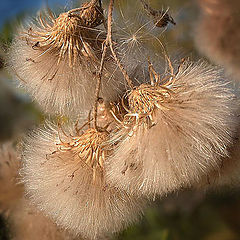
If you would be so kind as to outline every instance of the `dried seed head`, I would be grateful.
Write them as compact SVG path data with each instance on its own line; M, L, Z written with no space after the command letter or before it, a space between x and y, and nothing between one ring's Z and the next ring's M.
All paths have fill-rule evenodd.
M136 113L140 115L147 115L152 114L152 113L156 108L160 108L159 103L160 105L163 101L164 103L165 98L170 97L170 94L168 89L164 88L161 86L153 86L145 84L142 84L131 92L129 95L128 99L129 103L130 111Z
M149 71L151 84L146 84L144 83L129 92L126 97L128 102L128 107L126 107L124 103L124 99L122 99L122 107L126 110L127 114L124 115L123 120L123 124L127 127L133 127L133 125L138 125L144 123L145 127L150 127L154 125L154 114L155 110L159 109L164 108L164 102L169 101L173 92L171 89L174 81L174 78L170 76L166 76L162 81L159 75L155 71L151 63L149 61Z
M48 113L68 115L75 117L81 113L89 110L93 106L95 99L95 92L98 75L96 74L99 70L102 52L102 44L106 38L105 34L102 30L88 27L86 21L92 15L87 11L98 11L91 4L84 8L75 9L61 14L56 19L51 12L46 13L45 16L40 16L37 24L32 23L29 29L22 29L14 40L9 53L8 62L14 75L21 80L21 86L25 87L31 94L38 104ZM116 70L116 65L107 51L102 76L102 82L100 94L107 101L115 101L120 93L125 89L124 80L120 71ZM95 19L94 26L103 21ZM95 17L98 18L97 13L92 13Z
M87 7L88 3L87 2L84 6L83 10L79 9L79 13L75 13L76 9L60 14L58 18L54 18L52 12L49 16L49 22L40 15L39 20L40 27L36 29L30 27L25 34L27 43L35 49L41 50L42 52L49 51L53 52L55 50L59 56L58 63L66 57L64 56L68 56L69 66L72 66L77 63L77 59L79 58L79 55L89 57L94 61L96 57L94 51L94 47L95 49L99 48L100 49L104 39L100 39L102 38L95 33L98 32L90 29L102 23L102 17L98 14L102 14L98 8L96 11L96 6L91 6Z
M125 120L123 121L126 123L130 121L128 120L135 118L135 123L139 124L139 122L143 122L148 123L148 126L152 126L154 123L153 118L154 112L156 109L160 109L164 106L161 104L165 102L167 98L170 98L170 89L164 86L160 85L153 86L149 84L141 84L140 86L130 92L128 96L128 102L129 108L128 112L129 113L124 116Z
M105 173L105 162L109 154L107 139L109 134L105 132L99 132L91 128L77 133L71 127L65 132L57 130L57 126L53 126L49 128L37 130L26 142L26 148L23 154L24 165L22 171L27 192L32 202L38 206L43 212L53 218L56 223L62 227L71 231L76 235L80 235L84 238L97 239L101 236L121 230L130 223L137 220L145 203L144 199L129 195L125 192L106 184Z
M103 174L103 170L104 166L105 158L107 155L106 144L108 137L108 135L106 131L100 132L95 129L91 128L88 128L84 133L79 136L77 136L71 137L71 141L69 142L62 142L58 144L58 151L53 154L70 151L78 156L80 161L84 163L90 168L92 169L93 173L93 180L95 183L96 177L96 172L98 172L98 174Z
M233 91L221 74L219 69L214 69L203 62L191 63L184 62L178 70L176 76L172 74L164 88L160 83L158 89L152 85L143 85L137 88L137 95L134 89L130 95L129 106L120 126L123 126L122 131L118 131L120 136L114 139L121 139L116 149L106 162L106 169L107 179L115 183L118 187L135 194L142 194L152 197L158 194L162 195L192 185L202 177L221 165L222 158L228 156L228 150L232 145L235 137L237 124L236 109L237 102L234 99Z

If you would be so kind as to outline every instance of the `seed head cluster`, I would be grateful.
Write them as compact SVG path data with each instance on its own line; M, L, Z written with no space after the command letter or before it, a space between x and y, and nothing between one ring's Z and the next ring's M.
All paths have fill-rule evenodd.
M101 1L92 0L77 8L62 13L57 16L51 11L39 16L36 22L20 30L9 50L9 66L45 113L58 114L68 120L64 124L49 121L32 131L23 142L21 175L27 198L41 214L35 213L36 219L49 218L61 228L68 231L75 236L93 240L108 237L138 220L149 202L157 196L162 196L188 187L199 186L208 178L212 178L223 163L231 160L229 153L235 142L238 127L237 98L231 85L220 68L214 67L203 61L194 62L182 59L179 64L173 64L167 54L164 55L167 65L165 74L159 74L148 57L148 65L144 56L137 60L132 56L123 57L121 46L112 29L113 7L114 0L109 1L108 17L104 16ZM141 2L153 19L157 27L167 27L169 22L176 23L167 12L154 10L143 1ZM138 73L148 72L147 77ZM53 227L54 235L59 232Z

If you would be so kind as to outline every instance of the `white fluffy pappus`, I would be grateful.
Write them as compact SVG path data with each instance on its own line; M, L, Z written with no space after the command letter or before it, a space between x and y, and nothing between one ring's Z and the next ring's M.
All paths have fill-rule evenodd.
M85 7L89 3L84 3L83 10L75 9L62 13L57 18L50 10L44 14L39 16L35 22L30 23L28 27L21 27L12 45L9 50L8 63L10 70L16 77L20 79L20 85L24 87L44 110L49 113L70 114L75 116L85 110L91 108L95 99L94 96L100 64L102 51L102 45L106 37L106 33L102 30L95 27L102 23L103 19L102 9L98 6L93 7ZM102 87L99 95L107 101L115 101L117 96L125 89L122 75L110 55L108 50L105 60L102 78Z
M125 192L106 184L105 179L105 171L104 162L108 155L101 144L105 141L106 136L105 132L97 132L93 129L85 130L82 135L70 135L74 130L65 130L65 133L57 130L57 126L53 126L43 129L39 129L26 140L23 156L24 165L22 170L26 191L33 203L46 214L52 218L58 225L84 238L95 239L121 230L129 224L139 219L145 202L142 198L133 197Z
M198 20L195 26L195 33L194 35L196 47L211 60L215 63L224 66L228 72L234 76L238 81L240 78L240 69L239 71L240 57L239 45L240 39L240 34L238 30L238 27L240 23L240 19L239 14L240 4L238 0L231 0L233 1L223 0L214 1L212 0L199 0L198 3L200 7L200 15Z
M229 156L223 159L222 163L219 167L219 168L214 170L210 172L205 176L197 183L195 187L202 189L213 190L217 189L218 190L223 190L227 189L227 190L231 189L232 190L237 189L240 185L240 140L239 135L240 137L240 132L238 128L238 133L233 146L230 150L229 152Z
M128 102L125 107L128 113L124 117L122 123L122 131L118 138L122 140L114 154L106 162L107 179L121 188L132 194L143 194L152 198L157 194L162 195L191 185L213 169L219 167L222 158L228 156L228 149L232 144L236 129L236 103L233 92L218 68L214 68L200 61L195 63L185 62L180 66L176 75L165 80L165 84L158 80L149 84L143 84L137 87L127 94L126 98ZM155 70L151 70L150 75L157 77Z

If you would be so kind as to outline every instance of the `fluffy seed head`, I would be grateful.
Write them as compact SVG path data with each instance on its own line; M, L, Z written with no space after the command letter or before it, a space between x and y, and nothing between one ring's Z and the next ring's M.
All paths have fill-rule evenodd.
M56 19L50 11L43 16L39 16L37 23L33 23L27 28L21 29L13 42L9 52L8 63L13 73L21 80L21 84L33 97L36 101L45 111L49 113L69 115L75 117L81 113L92 108L95 98L95 90L98 77L96 73L99 71L102 49L102 45L106 37L104 31L93 27L102 22L103 16L100 18L101 12L98 6L90 4L79 9L74 9L61 14ZM100 97L104 97L105 101L115 101L124 88L122 73L116 69L116 65L113 61L108 52L107 52L104 64ZM98 10L100 11L98 16Z
M218 69L214 69L202 62L198 62L194 64L186 62L180 66L177 74L169 78L166 85L161 86L161 82L147 85L147 91L141 92L142 86L138 87L138 95L134 90L130 96L128 111L123 118L122 127L122 131L117 139L123 139L115 152L107 161L107 177L119 187L135 194L143 194L151 197L157 194L161 195L191 185L213 169L218 168L221 163L222 157L228 156L228 149L231 145L235 136L236 126L236 104L234 100L233 92L222 77ZM130 124L125 124L126 116ZM139 98L142 93L143 97Z
M95 56L94 51L90 45L96 43L101 44L100 37L97 41L95 40L96 36L93 31L91 32L89 28L95 27L101 24L103 20L103 13L101 8L94 5L89 5L89 3L85 3L79 11L79 13L75 13L76 10L71 10L71 11L60 14L58 18L55 19L52 13L50 11L49 18L50 21L45 20L40 14L39 19L40 27L36 29L31 28L30 27L26 33L26 39L29 45L36 49L41 49L42 52L49 51L55 51L59 56L58 63L64 59L65 55L68 55L68 58L70 67L77 63L77 59L79 55L80 55L92 58L93 61Z
M95 239L106 234L115 232L120 230L128 224L138 219L142 209L144 200L132 196L110 185L106 184L105 173L105 161L109 154L108 134L105 132L98 132L93 129L86 129L81 132L73 134L74 130L57 131L57 127L55 126L44 130L38 130L26 143L26 149L23 154L24 166L22 170L27 191L32 202L36 204L46 214L53 218L56 223L66 229L68 229L77 235L91 239Z

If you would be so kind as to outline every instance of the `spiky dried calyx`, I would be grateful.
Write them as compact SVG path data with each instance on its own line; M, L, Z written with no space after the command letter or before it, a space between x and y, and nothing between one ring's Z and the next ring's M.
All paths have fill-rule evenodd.
M154 86L146 84L143 84L138 87L130 92L128 99L128 100L130 111L138 114L141 116L152 114L155 108L161 108L160 104L164 102L165 99L170 97L170 89L167 89L167 88L160 85L158 86Z
M37 29L29 28L27 32L25 33L27 42L32 48L37 50L41 50L44 54L48 52L56 54L59 56L58 63L66 56L68 56L69 64L72 67L76 62L79 56L89 57L94 61L96 57L93 48L97 46L100 48L103 41L99 35L97 39L96 30L90 30L99 25L103 22L104 17L102 8L98 6L89 3L85 3L82 8L76 9L71 10L67 12L61 14L55 19L52 13L49 11L48 21L40 15L38 20L40 25Z
M173 92L172 90L175 79L175 74L173 73L173 69L171 64L169 61L169 66L171 71L171 75L161 79L154 69L151 63L149 61L149 72L151 84L143 84L131 90L127 95L127 99L128 107L126 107L124 103L124 99L122 99L122 107L126 110L127 114L125 114L122 121L124 126L128 127L132 127L137 126L140 124L144 124L147 129L155 125L154 119L154 114L155 110L164 108L164 102L169 101Z
M155 109L159 109L164 108L163 104L165 100L171 98L171 90L164 86L159 85L153 86L149 84L143 84L138 87L130 92L128 96L128 101L129 109L125 108L126 109L128 113L124 116L124 123L128 125L130 124L134 124L138 125L140 123L146 123L148 128L149 127L155 125L153 117Z
M71 141L67 142L60 140L62 142L57 144L58 146L58 150L52 153L53 155L58 153L63 152L71 151L75 156L76 153L82 163L86 164L93 172L93 182L95 182L96 177L96 173L98 170L98 173L102 174L104 170L104 165L105 159L109 151L106 146L106 142L108 139L108 133L105 131L99 131L93 128L89 128L81 134L80 135L78 130L78 136L71 136ZM74 172L73 175L74 177Z
M81 19L82 26L90 27L91 28L96 27L103 23L104 22L104 18L103 11L102 7L95 4L89 3L87 2L82 5L82 10L80 10L79 15Z

